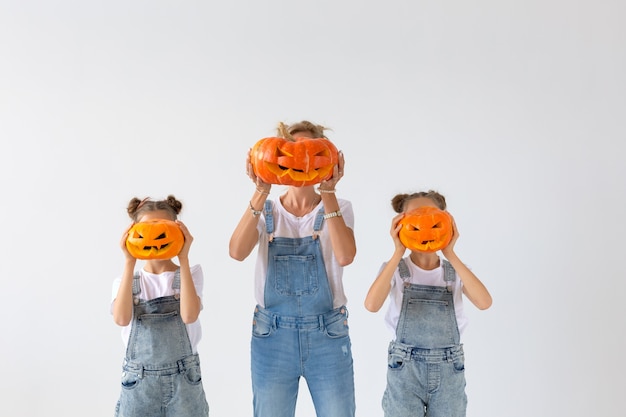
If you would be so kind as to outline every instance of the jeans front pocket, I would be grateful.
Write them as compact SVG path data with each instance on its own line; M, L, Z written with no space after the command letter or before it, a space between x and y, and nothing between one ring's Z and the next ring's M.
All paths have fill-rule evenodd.
M463 373L465 371L464 356L465 355L460 355L454 359L453 364L455 372L459 373Z
M265 315L261 315L257 310L254 314L253 318L252 333L253 337L257 337L262 338L271 336L272 331L272 325L268 319Z
M121 384L123 389L129 390L133 389L137 386L138 386L141 380L141 379L137 373L131 372L125 370L125 371L122 372Z
M349 328L347 319L347 315L345 317L339 320L333 321L335 322L325 324L325 333L328 337L333 338L340 338L349 336Z
M393 354L389 354L388 357L388 368L389 370L393 370L395 371L400 370L404 367L405 359L404 357L399 355Z
M201 374L201 370L199 365L193 365L186 369L185 374L185 379L189 384L193 385L197 385L201 383L202 379Z

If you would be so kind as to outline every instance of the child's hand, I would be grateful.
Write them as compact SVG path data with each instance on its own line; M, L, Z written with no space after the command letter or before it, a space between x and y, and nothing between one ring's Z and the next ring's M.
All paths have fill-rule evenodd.
M135 223L131 223L125 230L123 234L120 242L120 246L126 260L135 260L135 259L130 253L127 248L126 243L129 233L130 230L134 224Z
M176 222L179 226L184 236L184 243L182 248L178 255L179 260L182 258L187 260L190 248L193 241L193 237L190 233L188 229L180 220L176 220Z
M399 237L399 233L403 226L399 223L401 219L405 216L405 213L401 213L393 217L390 232L390 234L394 243L396 253L397 252L402 252L403 255L407 249L402 243Z
M447 258L454 253L454 246L459 236L459 234L454 218L450 215L452 219L452 237L449 243L446 247L447 248L442 249L442 254Z

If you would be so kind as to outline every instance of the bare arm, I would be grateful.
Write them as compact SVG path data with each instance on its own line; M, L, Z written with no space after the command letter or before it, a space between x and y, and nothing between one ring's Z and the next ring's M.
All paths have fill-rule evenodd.
M343 217L337 216L325 220L329 233L331 243L335 257L341 266L346 266L352 263L356 255L356 243L353 230L346 225ZM319 188L324 208L326 214L338 211L340 209L338 201L334 192L337 183L343 175L344 163L343 153L339 151L339 159L338 163L334 168L334 172L331 179L321 182ZM324 190L331 190L331 192L324 192Z
M402 226L398 224L400 219L405 215L401 213L393 218L390 233L392 237L395 247L393 255L380 272L374 281L369 290L364 303L365 307L368 311L375 312L379 311L388 296L391 289L391 284L394 273L400 261L404 255L406 249L399 239L398 234Z
M126 240L132 223L124 232L120 244L125 258L121 281L116 297L113 303L112 311L114 322L120 326L127 326L132 319L133 309L133 303L132 286L134 270L136 260L128 251L126 247Z
M246 209L231 236L229 244L229 255L235 260L242 261L248 257L258 242L259 236L257 226L260 215L255 216L249 206ZM255 175L250 160L249 152L246 162L246 171L256 185L256 190L250 200L250 204L253 209L261 212L271 189L271 185L263 182Z
M183 233L185 240L183 247L178 255L178 259L180 264L180 279L181 283L180 296L180 303L181 319L186 325L194 322L198 319L201 309L201 300L197 293L193 282L188 255L193 238L186 226L182 222L177 221Z
M488 290L480 280L459 258L454 251L454 245L459 237L459 233L453 218L452 224L453 226L453 236L451 241L447 247L442 250L442 253L454 268L463 283L463 292L474 305L481 310L489 308L492 304L492 299Z

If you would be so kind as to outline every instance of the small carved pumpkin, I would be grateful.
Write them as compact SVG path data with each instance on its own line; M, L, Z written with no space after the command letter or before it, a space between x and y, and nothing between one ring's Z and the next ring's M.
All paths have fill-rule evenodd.
M449 243L452 237L453 232L451 216L447 212L431 206L423 206L406 213L399 223L402 227L399 232L399 237L404 246L411 250L423 252L434 252L445 248Z
M184 244L184 236L180 228L176 222L164 219L155 219L143 222L139 222L134 224L129 231L126 242L126 246L130 254L137 259L149 260L150 259L170 259L178 255Z
M266 183L286 185L299 187L317 184L332 177L334 168L338 162L338 151L334 144L326 138L293 137L286 132L286 138L274 137L263 138L254 145L250 153L250 160L256 176Z

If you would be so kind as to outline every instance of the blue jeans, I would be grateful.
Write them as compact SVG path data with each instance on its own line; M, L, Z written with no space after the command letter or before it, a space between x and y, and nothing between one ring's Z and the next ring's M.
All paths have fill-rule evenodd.
M140 299L141 291L139 275L135 274L133 282L133 293L134 301L132 326L123 367L120 396L115 409L115 417L206 417L210 413L202 383L199 355L193 353L186 327L181 318L179 296L168 296L147 300ZM178 269L172 287L178 290L180 282Z
M393 342L389 346L387 381L387 385L382 402L385 417L464 417L466 413L467 398L465 393L464 356L462 346L456 346L451 348L431 349L419 349Z
M347 311L345 306L318 316L296 317L281 316L259 307L255 310L251 344L252 360L252 383L254 395L255 417L294 417L300 376L306 379L318 417L354 417L355 411L353 372L353 364L347 319Z
M115 417L148 417L167 416L206 417L210 413L203 389L199 359L197 355L193 355L174 363L167 367L160 367L160 369L145 369L141 364L125 361L122 377L122 393L116 406Z

